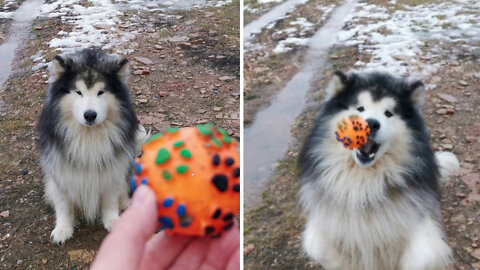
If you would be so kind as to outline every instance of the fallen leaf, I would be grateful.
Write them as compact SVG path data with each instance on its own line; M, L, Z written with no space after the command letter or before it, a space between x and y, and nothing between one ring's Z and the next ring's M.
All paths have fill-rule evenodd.
M6 218L10 217L9 216L9 210L5 210L5 211L0 212L0 216Z

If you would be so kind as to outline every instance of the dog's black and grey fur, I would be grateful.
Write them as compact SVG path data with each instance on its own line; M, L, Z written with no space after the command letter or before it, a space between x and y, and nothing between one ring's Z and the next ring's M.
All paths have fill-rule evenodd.
M76 216L82 217L89 221L94 221L100 212L105 229L110 229L117 217L120 209L128 205L128 177L130 164L139 150L139 146L146 135L145 130L139 124L134 112L127 80L129 71L127 59L116 55L109 55L97 50L86 49L56 56L50 65L50 84L45 103L39 122L40 140L40 159L46 187L46 198L54 206L56 214L56 226L52 233L52 239L57 243L62 243L72 236Z
M299 166L301 174L301 201L307 216L307 222L303 242L306 253L327 269L352 269L375 270L389 269L413 270L444 269L450 264L450 253L441 225L439 182L458 167L458 161L453 154L444 152L434 154L430 146L429 137L421 112L424 100L424 88L420 80L412 82L382 73L342 73L336 71L327 91L327 101L322 107L314 128L305 143L299 158ZM352 151L345 148L335 138L336 123L343 118L353 114L359 115L369 122L378 124L378 129L369 136L370 147Z

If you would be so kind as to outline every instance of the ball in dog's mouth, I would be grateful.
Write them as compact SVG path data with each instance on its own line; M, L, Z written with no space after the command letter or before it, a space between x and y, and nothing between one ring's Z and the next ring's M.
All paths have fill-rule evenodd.
M380 144L376 143L373 139L369 138L367 142L361 147L357 149L356 150L356 156L360 162L364 163L362 164L367 164L371 162L375 159L375 156L380 146Z

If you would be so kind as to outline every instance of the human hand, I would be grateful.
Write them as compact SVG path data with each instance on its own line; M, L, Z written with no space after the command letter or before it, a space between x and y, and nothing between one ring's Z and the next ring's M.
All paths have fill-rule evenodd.
M217 239L181 236L168 236L163 232L154 235L157 224L156 202L154 193L147 187L143 185L134 193L131 205L121 216L103 242L92 266L91 270L104 270L108 269L129 270L139 269L143 270L152 269L180 269L187 270L191 269L210 270L224 269L231 270L236 270L240 268L240 237L238 229L234 227Z

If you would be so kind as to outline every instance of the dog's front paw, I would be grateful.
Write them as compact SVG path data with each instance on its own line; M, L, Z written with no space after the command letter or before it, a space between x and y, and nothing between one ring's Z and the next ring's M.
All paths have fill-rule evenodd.
M118 213L117 215L103 218L102 219L103 224L106 230L109 231L113 228L114 224L118 219L119 218Z
M56 226L54 230L51 232L51 236L50 237L53 242L57 244L62 245L69 239L73 236L73 227L63 226L64 227Z

